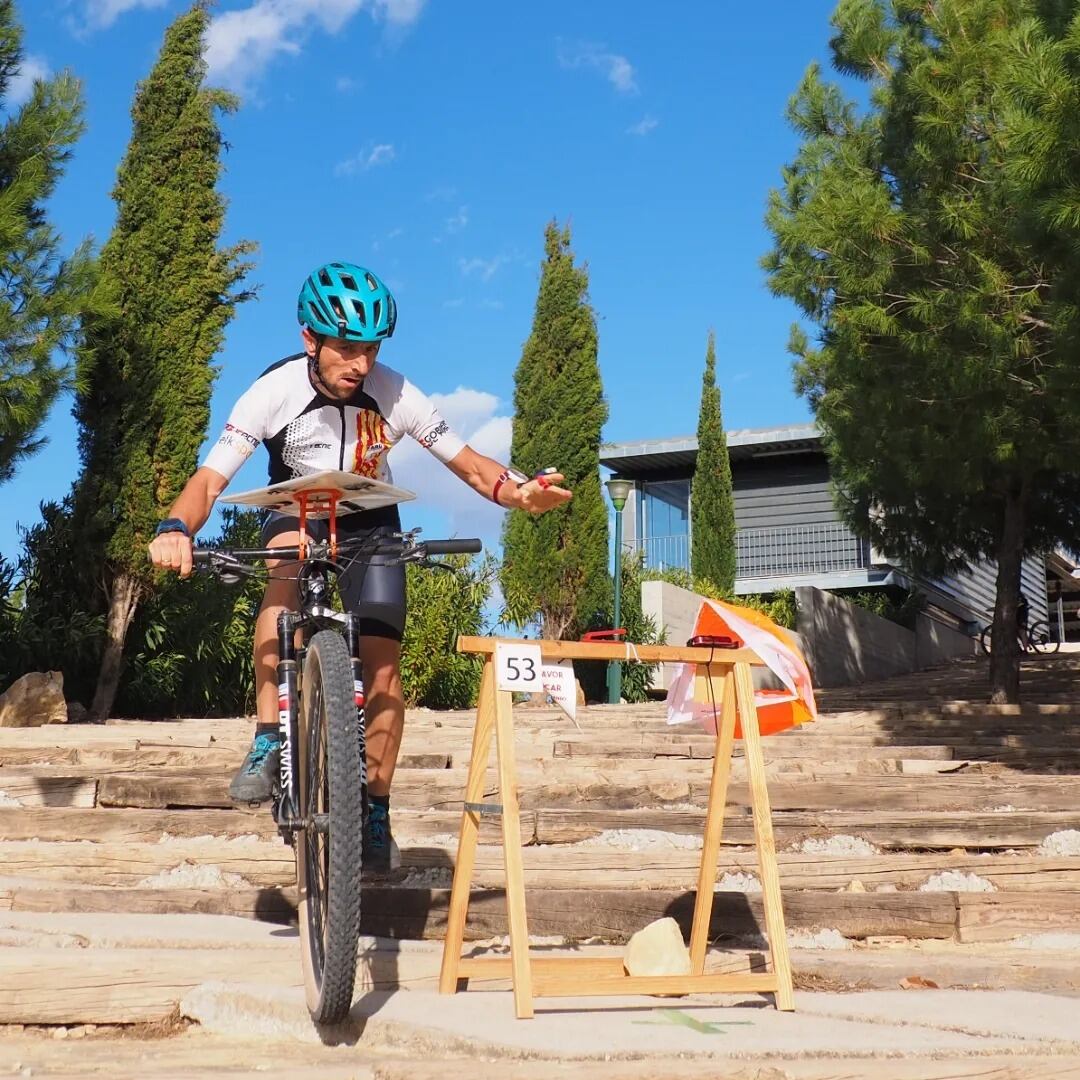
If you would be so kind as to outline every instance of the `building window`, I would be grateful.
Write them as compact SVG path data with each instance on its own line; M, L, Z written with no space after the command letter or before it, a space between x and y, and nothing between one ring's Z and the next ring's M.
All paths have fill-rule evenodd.
M657 568L672 567L689 568L689 508L690 480L646 481L642 486L642 516L640 541L646 566Z

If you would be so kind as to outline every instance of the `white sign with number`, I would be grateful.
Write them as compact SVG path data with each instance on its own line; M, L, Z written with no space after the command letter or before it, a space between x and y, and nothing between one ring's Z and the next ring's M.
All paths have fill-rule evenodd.
M496 684L499 691L541 692L544 688L541 679L542 658L540 646L517 643L500 643L496 643Z

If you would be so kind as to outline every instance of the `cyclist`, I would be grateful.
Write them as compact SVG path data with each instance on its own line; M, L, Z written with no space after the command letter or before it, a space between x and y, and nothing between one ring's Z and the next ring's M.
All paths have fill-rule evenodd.
M393 334L398 310L389 289L373 272L355 264L337 262L321 265L304 282L297 303L303 350L270 366L238 400L220 437L160 523L149 549L153 565L188 577L192 568L192 541L232 476L262 441L269 451L270 484L328 469L341 469L391 483L387 454L402 437L410 435L478 493L505 507L541 514L571 499L558 471L532 479L475 451L453 432L429 399L402 375L377 360L382 343ZM338 578L345 607L361 618L361 656L365 682L370 809L363 861L371 870L391 869L399 860L389 824L389 795L402 734L404 707L400 675L400 646L406 611L404 567L374 560L368 567ZM268 800L279 768L280 746L276 677L276 625L279 612L297 607L296 583L286 575L296 572L271 560L267 587L256 623L254 650L258 721L252 746L229 788L230 798L247 805ZM338 538L401 530L397 506L344 514L338 520ZM297 545L298 519L274 512L263 527L263 547ZM326 539L326 521L309 521L307 530L316 539Z

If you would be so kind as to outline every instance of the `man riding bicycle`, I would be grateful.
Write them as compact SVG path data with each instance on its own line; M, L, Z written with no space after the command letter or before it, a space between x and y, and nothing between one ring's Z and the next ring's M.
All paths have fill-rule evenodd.
M270 484L329 469L344 470L392 483L387 454L404 435L412 436L476 492L505 507L541 514L571 499L558 472L531 479L473 450L452 431L430 400L402 375L376 360L383 341L394 333L398 308L387 286L369 269L336 261L319 267L305 280L297 304L304 350L269 367L237 401L221 436L160 523L149 549L154 566L188 576L192 569L192 542L233 475L262 441L268 447ZM398 861L389 821L389 795L402 735L404 706L400 674L400 648L406 613L405 570L376 558L368 565L341 574L339 587L344 607L360 616L360 646L365 690L370 811L363 845L364 865L373 870L391 870ZM257 722L253 743L228 792L240 804L270 800L281 757L275 670L278 613L297 607L296 585L289 568L268 560L269 578L255 628L254 646ZM338 539L401 531L397 506L340 515L337 526ZM299 521L274 511L263 527L263 547L289 547L299 543ZM308 520L307 531L314 539L326 539L326 521Z

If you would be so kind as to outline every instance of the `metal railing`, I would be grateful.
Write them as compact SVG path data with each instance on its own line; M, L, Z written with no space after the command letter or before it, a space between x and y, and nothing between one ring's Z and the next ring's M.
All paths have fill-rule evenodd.
M737 557L737 575L739 579L820 574L868 568L870 564L869 542L858 538L840 521L805 525L739 530L736 537Z
M821 574L869 568L869 542L858 538L841 522L815 524L738 530L736 538L738 580L746 579ZM689 569L690 538L684 535L650 537L623 542L625 550L640 552L645 566L656 569Z

